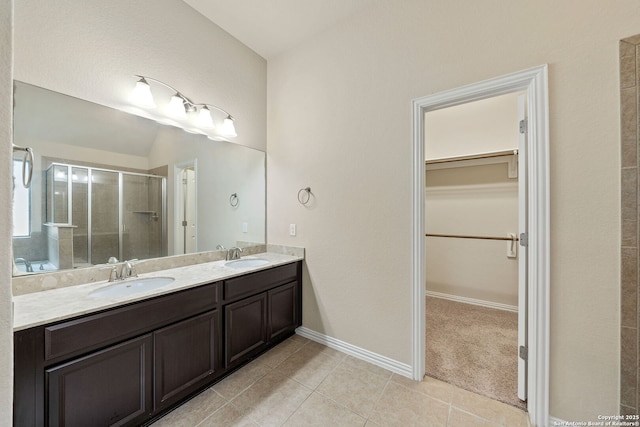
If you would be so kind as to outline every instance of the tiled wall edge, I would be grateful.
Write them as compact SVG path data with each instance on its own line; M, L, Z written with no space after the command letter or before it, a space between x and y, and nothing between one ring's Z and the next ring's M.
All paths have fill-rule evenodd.
M367 350L358 347L348 343L312 330L305 327L300 327L296 329L296 334L352 356L356 358L386 369L390 371L408 378L412 378L413 371L411 366Z

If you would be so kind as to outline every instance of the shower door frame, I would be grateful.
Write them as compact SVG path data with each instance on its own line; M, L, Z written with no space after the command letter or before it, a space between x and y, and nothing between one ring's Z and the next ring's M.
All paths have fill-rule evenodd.
M161 252L164 256L166 254L167 240L166 220L167 202L167 194L166 177L159 175L148 174L111 169L67 163L52 162L47 166L47 170L54 166L61 166L67 168L68 206L67 225L73 225L73 213L72 172L73 168L80 168L87 169L87 263L94 265L92 257L92 214L93 210L92 206L93 196L93 171L109 172L118 174L118 259L122 261L123 255L123 245L122 245L124 229L123 216L124 218L124 191L123 187L124 181L124 174L138 176L149 177L161 180L161 239L162 243Z

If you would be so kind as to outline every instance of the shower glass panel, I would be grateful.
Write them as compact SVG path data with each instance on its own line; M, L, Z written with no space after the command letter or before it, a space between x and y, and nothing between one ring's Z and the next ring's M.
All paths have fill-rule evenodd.
M74 228L73 231L73 263L74 267L84 266L89 264L88 237L88 196L89 192L88 187L88 168L72 167L72 215Z
M120 173L101 170L91 170L91 192L90 200L91 212L90 216L91 220L91 233L89 237L91 252L91 264L97 264L107 263L110 257L120 258L119 215L119 179Z
M49 223L65 224L69 223L69 219L68 202L69 202L68 169L67 165L54 165L48 169L46 174L47 186L47 195L49 196L47 202L47 213L46 218Z
M74 268L107 263L111 256L120 260L153 258L163 256L167 254L166 235L166 177L72 165L53 163L46 171L47 193L46 191L47 221L60 229L71 230L73 245L63 247L56 241L49 241L49 249L58 245L56 264Z
M143 175L123 174L123 210L122 259L139 259L159 257L163 255L163 223L162 219L163 193L163 179L159 177Z

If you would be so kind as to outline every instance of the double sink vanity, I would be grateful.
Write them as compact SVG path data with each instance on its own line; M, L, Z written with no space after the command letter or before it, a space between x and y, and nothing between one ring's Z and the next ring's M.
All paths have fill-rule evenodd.
M14 341L15 365L14 426L63 426L140 425L152 421L294 333L301 324L301 277L303 252L266 252L252 255L233 261L213 261L145 273L125 280L110 282L105 280L14 296Z

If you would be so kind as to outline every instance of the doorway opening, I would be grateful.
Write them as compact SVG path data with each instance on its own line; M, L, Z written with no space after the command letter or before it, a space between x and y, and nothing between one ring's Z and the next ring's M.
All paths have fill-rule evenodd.
M527 268L525 273L528 286L525 292L519 292L517 297L525 296L527 339L522 354L527 360L526 386L527 404L530 419L536 425L547 425L549 418L549 229L549 197L548 76L547 66L544 65L413 100L413 254L412 258L413 306L413 378L421 381L426 372L425 363L426 342L425 335L426 260L425 199L425 113L453 106L516 92L525 92L528 117L526 128L528 142L524 162L520 154L519 171L526 179L525 199L527 204L524 212L527 222L526 234L518 237L526 246L525 253L519 255L525 257Z
M197 252L197 210L196 187L197 182L196 165L196 159L188 162L176 165L175 171L176 206L175 204L174 250L175 254L185 254Z
M425 117L425 145L426 185L425 189L426 269L426 375L526 410L526 360L518 356L518 347L526 345L526 298L519 299L519 289L526 295L526 247L519 248L519 235L526 232L526 217L518 213L525 210L524 177L519 171L518 162L524 159L526 128L518 124L524 121L526 92L516 92L426 112Z

